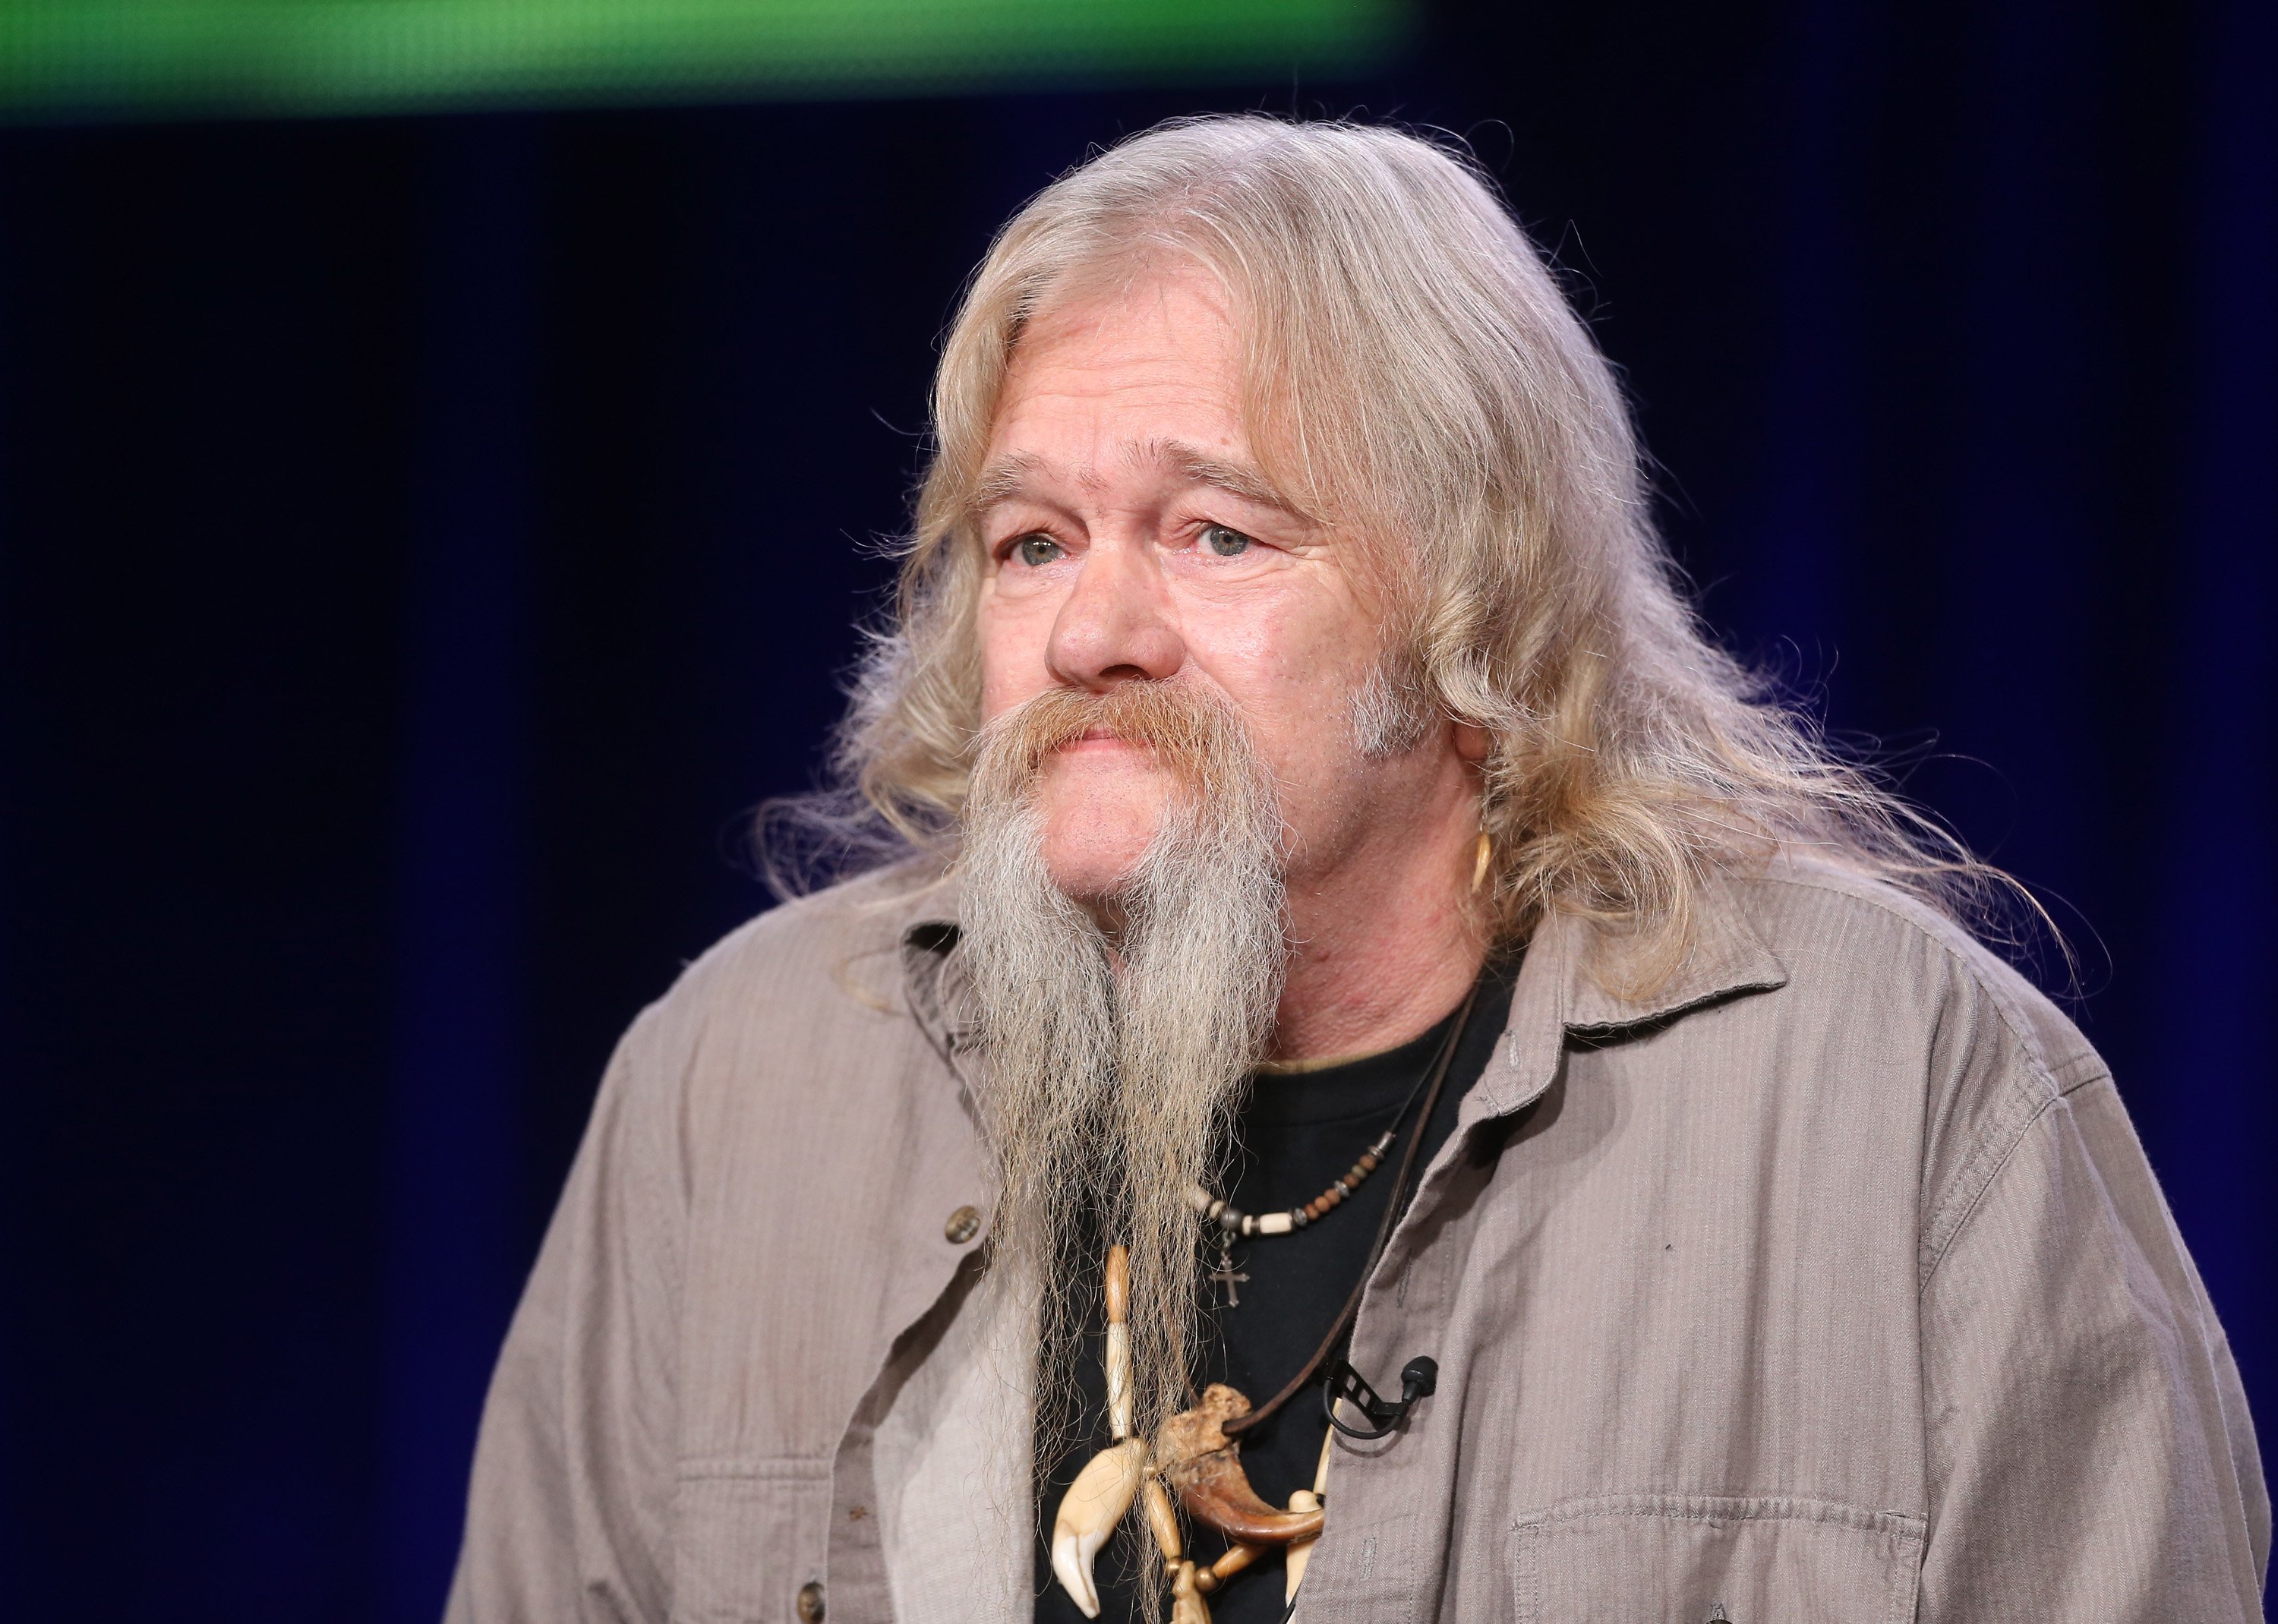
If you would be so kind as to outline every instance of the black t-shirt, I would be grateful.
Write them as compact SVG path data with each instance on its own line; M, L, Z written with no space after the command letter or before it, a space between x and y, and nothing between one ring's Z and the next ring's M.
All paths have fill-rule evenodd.
M1383 1163L1342 1206L1295 1233L1235 1241L1232 1283L1206 1283L1201 1383L1225 1382L1262 1405L1296 1376L1318 1348L1358 1281L1394 1188L1413 1123L1406 1122ZM1396 1049L1319 1070L1261 1072L1237 1124L1229 1202L1248 1214L1287 1210L1319 1196L1403 1113L1456 1017L1451 1014L1429 1032ZM1099 1358L1100 1312L1096 1306L1075 1380L1082 1407L1076 1444L1045 1472L1040 1485L1036 1550L1037 1624L1082 1624L1082 1614L1051 1573L1050 1522L1072 1479L1106 1441L1104 1373ZM1248 1478L1266 1502L1282 1506L1295 1490L1311 1487L1326 1429L1317 1378L1240 1442ZM1513 978L1507 968L1486 974L1411 1170L1411 1186L1452 1130L1460 1100L1482 1073L1507 1020ZM1105 1621L1158 1620L1154 1586L1136 1584L1135 1513L1093 1564ZM1210 1597L1215 1624L1274 1624L1283 1614L1281 1558L1271 1552ZM1216 1535L1198 1529L1190 1555L1205 1563L1224 1549ZM1392 1373L1365 1372L1383 1391Z

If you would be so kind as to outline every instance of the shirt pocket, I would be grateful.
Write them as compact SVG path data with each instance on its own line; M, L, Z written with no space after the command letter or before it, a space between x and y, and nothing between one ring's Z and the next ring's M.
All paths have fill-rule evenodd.
M673 1624L794 1624L799 1618L799 1591L823 1580L832 1491L831 1465L823 1460L781 1459L686 1460L679 1468L673 1505Z
M1903 1624L1913 1617L1925 1527L1923 1517L1802 1498L1634 1494L1573 1500L1521 1514L1515 1521L1511 1552L1516 1619L1526 1624L1702 1624L1722 1618L1731 1624Z

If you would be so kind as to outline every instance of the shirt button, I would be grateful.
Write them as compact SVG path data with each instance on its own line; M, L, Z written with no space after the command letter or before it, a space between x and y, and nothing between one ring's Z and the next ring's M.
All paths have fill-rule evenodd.
M977 1233L980 1227L980 1215L976 1208L967 1204L959 1208L951 1214L944 1226L945 1238L953 1244L961 1245L972 1239Z
M802 1624L822 1624L826 1613L824 1589L820 1582L809 1582L802 1586L797 1594L797 1614Z

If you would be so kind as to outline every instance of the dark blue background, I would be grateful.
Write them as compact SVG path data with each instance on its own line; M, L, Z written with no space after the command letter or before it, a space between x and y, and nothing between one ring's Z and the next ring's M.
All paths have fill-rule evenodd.
M860 614L886 576L860 544L898 526L936 332L996 223L1087 145L1200 106L1365 110L1465 133L1561 262L1629 379L1660 468L1667 525L1719 631L1822 698L1835 727L1911 752L1913 790L2052 898L2083 955L2083 1019L2114 1063L2267 1417L2278 1404L2274 979L2273 743L2278 250L2271 11L2259 3L1596 4L1555 8L1448 5L1376 83L371 121L0 130L0 1592L11 1619L424 1620L440 1602L481 1386L611 1041L684 960L765 902L744 855L746 811L807 782Z

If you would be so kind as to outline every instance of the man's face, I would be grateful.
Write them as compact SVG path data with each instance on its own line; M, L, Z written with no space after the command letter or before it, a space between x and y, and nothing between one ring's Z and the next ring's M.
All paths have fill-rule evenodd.
M1352 545L1280 504L1255 466L1241 415L1241 349L1222 290L1201 272L1183 269L1148 278L1129 292L1051 309L1017 345L991 437L980 526L990 572L980 608L984 716L992 720L1051 688L1100 692L1148 680L1218 690L1244 720L1280 791L1294 886L1324 878L1400 815L1402 790L1423 765L1409 759L1450 749L1442 728L1407 758L1365 755L1354 723L1354 699L1380 663L1380 614L1359 578ZM1089 900L1115 895L1146 850L1178 785L1143 747L1090 735L1058 751L1043 766L1038 793L1049 873L1064 892Z

